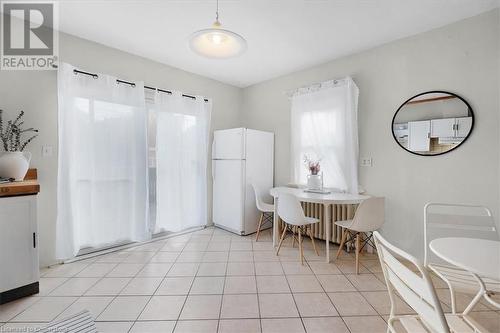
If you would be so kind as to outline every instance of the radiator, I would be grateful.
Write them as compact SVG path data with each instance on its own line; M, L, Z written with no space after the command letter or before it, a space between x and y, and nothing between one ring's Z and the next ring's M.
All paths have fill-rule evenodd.
M341 228L334 225L334 221L348 220L353 218L357 205L340 204L330 205L330 217L331 229L330 240L335 243L340 243L341 239ZM312 226L313 236L319 239L326 240L326 230L324 216L323 204L302 202L302 206L307 217L311 217L319 219L321 222ZM283 229L283 223L280 218L280 229Z

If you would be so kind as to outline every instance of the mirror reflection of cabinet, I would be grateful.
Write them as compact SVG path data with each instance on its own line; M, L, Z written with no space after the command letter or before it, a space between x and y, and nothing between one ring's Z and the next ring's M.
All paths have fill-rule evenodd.
M417 121L413 122L408 122L408 149L415 151L430 151L430 121Z
M454 137L455 135L455 118L448 118L446 119L439 119L431 120L431 137L435 138L444 137Z
M456 121L456 137L464 138L468 136L472 128L473 121L472 117L466 117L464 118L457 118Z
M415 96L403 103L394 116L392 127L393 135L395 139L401 147L410 152L420 155L438 155L453 150L465 141L472 130L474 120L474 116L470 105L462 98L457 95L451 93L440 91L434 91L420 94Z
M472 123L472 117L464 117L460 118L456 118L438 119L431 120L431 138L463 138L467 136L471 129Z
M393 127L393 134L396 139L401 146L407 148L408 146L408 123L404 123L402 124L394 124Z

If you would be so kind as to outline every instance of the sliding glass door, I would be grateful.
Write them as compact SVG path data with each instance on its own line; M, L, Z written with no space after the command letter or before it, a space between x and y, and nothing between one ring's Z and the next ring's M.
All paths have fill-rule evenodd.
M76 255L83 249L95 249L133 241L141 241L151 237L147 220L147 139L146 132L147 116L143 86L140 82L134 85L117 83L116 78L104 75L92 76L81 74L75 75L74 67L62 63L58 76L59 102L59 161L57 234L56 253L58 259L70 258Z
M154 235L184 230L193 227L207 225L207 167L211 104L200 97L187 98L178 92L169 93L148 90L147 97L142 82L128 83L107 75L82 72L67 64L62 64L58 72L59 126L58 205L56 254L58 259L67 259L78 255L132 242L148 240Z
M155 91L149 90L145 90L146 100L146 105L148 113L148 186L148 221L153 238L154 237L164 236L164 233L155 232L156 216L157 207L156 182L157 177L156 172L156 144L157 122L156 112L154 106Z
M176 92L169 94L162 92L156 92L147 98L150 115L150 160L155 162L150 164L150 172L154 168L157 177L150 177L150 180L155 182L155 189L154 193L156 200L154 233L175 232L198 226L207 225L207 174L208 142L210 122L211 102L205 102L203 97L187 98ZM155 142L152 148L151 142Z

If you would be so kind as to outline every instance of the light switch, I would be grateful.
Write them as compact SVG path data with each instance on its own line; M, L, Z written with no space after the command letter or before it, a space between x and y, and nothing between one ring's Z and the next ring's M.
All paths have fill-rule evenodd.
M45 145L43 146L42 147L42 157L49 157L53 155L53 147L51 146Z
M371 167L373 164L372 158L361 158L361 163L360 163L362 167Z

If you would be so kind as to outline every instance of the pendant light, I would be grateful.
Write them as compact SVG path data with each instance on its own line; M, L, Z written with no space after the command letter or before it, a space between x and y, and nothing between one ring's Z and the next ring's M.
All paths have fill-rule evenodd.
M246 49L246 40L240 35L234 32L227 30L221 28L221 24L219 20L218 0L217 0L216 15L216 19L211 28L201 30L197 31L190 36L189 46L196 53L205 57L212 58L229 58L237 56L243 53Z

